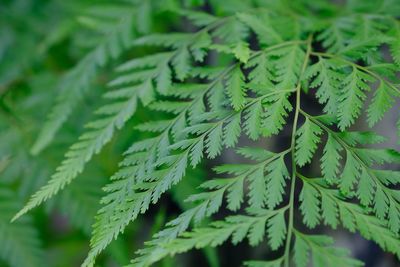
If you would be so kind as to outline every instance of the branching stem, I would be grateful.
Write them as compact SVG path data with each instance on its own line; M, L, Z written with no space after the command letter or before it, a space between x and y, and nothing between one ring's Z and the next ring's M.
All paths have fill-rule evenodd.
M284 261L285 267L289 267L290 261L290 247L291 245L294 216L294 200L295 194L296 176L297 168L296 170L295 151L296 133L297 129L300 107L301 85L302 77L306 69L311 52L312 46L312 35L308 38L307 45L307 51L305 57L300 74L298 83L296 89L296 99L295 114L293 124L291 139L291 150L292 172L290 189L289 204L289 212L288 227L286 241L284 256Z

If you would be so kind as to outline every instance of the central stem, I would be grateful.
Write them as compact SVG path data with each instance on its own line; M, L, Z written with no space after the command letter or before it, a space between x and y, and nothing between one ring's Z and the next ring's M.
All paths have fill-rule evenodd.
M296 176L297 168L296 170L295 151L296 135L299 115L300 111L300 107L301 85L302 77L304 73L307 66L311 51L312 36L309 36L307 43L307 51L305 57L300 74L298 83L296 87L296 95L295 112L292 131L291 140L291 154L292 170L290 190L289 203L289 211L288 226L286 242L284 256L285 267L289 267L290 261L290 249L292 237L293 228L294 210L294 201L296 180Z

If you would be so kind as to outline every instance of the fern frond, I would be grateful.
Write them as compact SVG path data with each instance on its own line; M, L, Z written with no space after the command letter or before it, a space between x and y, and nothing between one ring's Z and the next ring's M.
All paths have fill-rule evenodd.
M94 180L92 176L89 176L82 179L73 184L65 190L55 202L56 205L61 211L70 221L72 225L78 229L82 230L85 234L89 236L91 231L91 227L94 221L94 217L99 207L99 201L101 198L101 189L105 181L96 177Z
M322 129L317 125L312 122L307 118L305 122L301 128L297 131L296 148L296 163L301 167L310 162L311 162L311 159L317 148L317 145L320 141L320 136L322 133Z
M318 124L334 138L346 152L346 160L339 183L340 190L348 197L355 196L363 206L370 207L374 212L376 217L388 223L391 221L397 221L399 217L397 197L396 196L396 190L389 188L384 174L380 179L381 173L374 168L374 165L386 163L399 162L400 160L399 152L393 150L381 149L371 150L373 149L362 149L354 146L357 142L350 145L342 139L334 132L330 130L323 125L314 120ZM315 214L317 213L317 209L313 209ZM388 213L389 208L391 208L391 212ZM375 141L380 142L379 138ZM311 212L312 208L307 211Z
M339 154L343 149L331 134L328 134L328 138L326 143L324 147L323 155L321 158L321 169L323 177L329 182L332 183L335 181L338 176L339 172L340 165L340 161L343 157Z
M171 63L177 73L178 79L186 77L186 70L181 69L185 74L176 69L178 64L182 48L180 47L173 52L156 54L155 55L129 61L118 68L120 72L129 71L130 73L126 74L122 74L108 84L111 86L116 86L123 87L114 92L105 95L109 98L121 98L125 100L104 106L97 111L98 115L106 116L88 124L86 128L90 129L80 137L78 142L70 147L69 151L65 154L65 159L58 168L48 183L33 195L27 204L13 219L14 220L33 208L39 205L62 189L80 174L83 170L85 165L95 154L99 153L101 149L106 143L110 141L115 131L122 128L127 120L131 118L135 112L139 98L145 106L154 100L154 95L153 84L155 80L159 93L165 93L166 85L171 83L171 71L168 64ZM153 44L151 40L156 37L148 36L136 40L136 43ZM183 35L188 44L191 39L191 35ZM166 77L169 81L165 82ZM184 62L185 65L189 63Z
M377 243L384 250L399 255L400 207L399 188L400 172L395 170L400 162L400 152L383 146L388 139L372 131L361 130L363 119L372 127L382 120L400 97L398 47L399 29L395 1L348 1L340 7L325 0L318 0L312 4L305 1L247 1L233 0L227 5L219 1L171 1L162 4L151 1L134 1L133 7L123 12L118 9L96 9L78 20L93 31L107 35L67 76L53 113L33 149L36 154L45 147L70 115L101 68L106 65L128 48L135 47L132 55L145 55L127 61L116 69L117 73L107 86L114 88L103 95L107 102L96 111L96 119L88 123L83 134L70 148L48 183L32 196L27 205L15 216L14 220L56 194L83 172L85 166L133 116L139 116L133 130L141 133L131 135L133 143L126 151L117 171L103 189L105 193L95 216L89 252L82 266L94 266L97 257L134 221L169 192L184 211L159 230L166 217L161 211L153 236L129 266L146 267L167 257L193 249L218 246L228 242L236 244L247 239L250 246L259 245L265 238L270 254L267 259L244 262L245 266L255 267L266 266L360 266L360 261L351 258L348 251L334 246L330 237L299 232L300 228L330 227L335 229L341 226ZM92 214L94 210L88 206L98 197L90 189L99 187L101 181L81 187L77 184L63 193L60 205L64 212L71 213L72 223L87 230L90 219L75 217L82 213ZM203 160L217 161L228 147L244 157L243 161L222 164L212 168L218 178L196 180L200 187L196 190L186 190L194 184L186 180L182 189L175 186L191 174L188 168L200 168ZM165 31L153 32L152 21L171 17L174 22L186 16L184 32L179 32L178 25L156 25ZM267 142L269 150L261 148L265 139L279 134L279 142ZM236 148L247 137L258 147ZM159 18L151 15L153 8L168 11ZM390 62L383 52L387 44L394 62ZM186 191L188 204L181 204L181 191ZM212 217L223 210L228 214L217 220ZM130 14L125 22L120 21L121 14ZM287 150L273 148L275 143L282 147L288 146ZM137 33L148 35L132 40ZM400 133L400 119L397 126Z
M338 117L339 121L338 126L341 130L343 130L353 124L360 114L361 110L363 106L363 102L366 97L365 92L370 90L370 86L366 83L374 81L374 78L367 74L360 71L354 67L351 72L344 80L343 83L343 87L341 91L342 95L339 99L338 112Z
M208 87L204 87L202 92L195 96L188 108L179 113L175 119L171 122L170 126L158 135L156 139L142 147L135 145L129 149L129 153L132 153L144 151L147 156L143 156L132 162L118 173L113 179L116 181L105 189L111 194L103 200L103 203L108 205L101 209L96 221L92 243L92 251L84 264L88 265L98 253L103 250L106 245L110 243L113 238L118 235L131 220L134 220L139 213L146 211L151 201L156 202L162 193L175 184L183 177L190 159L194 166L203 156L203 152L201 148L206 145L206 139L210 140L208 136L212 131L219 128L222 124L220 123L201 123L185 129L186 134L196 134L200 136L193 139L187 139L181 140L181 145L175 145L174 149L184 149L178 154L169 156L170 145L169 132L183 120L185 126L185 118L190 108L195 107L198 101L202 101L208 89L213 89L213 84ZM131 199L135 203L132 210L125 210L126 205L131 205ZM156 171L153 166L165 166L166 168ZM138 192L129 189L135 182ZM113 221L109 221L109 217L115 217ZM125 216L125 212L129 212L129 216ZM216 154L219 151L211 151ZM164 160L161 158L167 156Z
M261 126L262 125L261 130L264 136L269 137L269 136L278 134L283 128L286 123L286 117L288 116L288 112L292 111L293 107L289 101L288 98L290 94L287 92L283 92L278 94L270 96L271 97L266 98L265 102L266 106L266 110L262 116Z
M367 112L368 118L368 123L370 127L374 126L376 123L382 119L387 111L391 108L394 103L394 93L390 87L384 82L381 82L379 87L375 90L374 96L371 103L368 108Z
M349 38L347 38L353 34L355 20L353 17L338 17L331 25L327 26L325 30L318 34L317 38L327 50L328 52L332 53L336 53L344 49L347 44Z
M227 208L233 211L235 211L243 204L245 191L244 185L247 180L249 182L248 201L248 206L256 210L264 207L266 202L274 206L282 200L281 196L277 197L281 200L276 202L273 197L269 196L265 189L270 188L270 192L282 194L282 186L278 178L273 174L282 172L285 176L287 171L279 168L286 168L282 163L281 158L289 151L284 151L278 154L262 149L248 147L238 149L238 153L253 160L260 161L255 164L239 165L222 165L215 168L216 173L224 173L237 175L233 177L219 179L215 178L202 184L201 188L211 190L190 196L187 200L196 203L194 207L184 212L178 217L166 224L167 228L157 233L151 241L147 243L147 247L138 251L139 256L134 262L146 262L153 258L157 251L158 244L172 240L188 229L191 221L198 222L207 217L217 212L220 208L225 194L228 203ZM264 186L267 183L271 185L268 187ZM268 170L267 176L263 173Z
M59 85L59 89L60 93L57 97L55 106L51 110L47 120L40 133L35 143L32 148L32 153L37 154L50 144L54 137L61 127L71 114L76 106L81 100L88 89L92 80L96 77L99 69L111 60L116 58L124 50L130 47L132 41L135 36L133 30L133 24L132 19L134 12L130 6L131 12L126 12L108 31L101 42L91 51L72 69L65 75Z
M393 38L391 42L390 43L390 51L394 61L399 67L400 65L400 24L397 22L395 22L395 26L393 29Z
M318 88L316 95L318 99L320 104L325 104L324 111L330 114L335 114L338 108L338 105L341 87L341 82L343 79L344 74L339 70L343 67L343 63L340 61L332 59L328 59L319 58L319 61L309 67L306 73L306 78L311 79L310 88Z
M259 40L261 44L269 46L272 45L283 42L283 40L279 33L277 33L275 29L270 24L266 23L265 19L262 20L252 15L244 13L241 13L237 14L238 18L254 31L256 33Z
M174 239L170 242L158 243L159 248L154 256L145 261L140 257L133 261L131 266L147 266L169 255L173 255L178 253L182 253L193 248L199 249L208 246L218 246L225 242L230 238L234 244L238 243L247 237L250 245L256 245L262 241L266 229L269 234L269 245L274 246L281 243L286 231L285 224L281 224L284 220L283 211L260 210L256 212L250 212L250 215L240 215L227 217L224 221L216 221L211 223L209 227L200 228L196 228L191 232L186 232L182 234L180 238Z
M244 266L249 267L279 267L282 265L283 259L281 258L276 260L270 261L248 261L244 262Z
M19 205L15 200L17 196L3 184L0 190L0 233L2 240L2 248L0 252L0 257L12 266L19 267L42 266L45 264L43 260L44 258L44 252L41 247L41 242L38 233L35 228L31 217L28 216L15 223L11 224L10 220L14 212L18 209Z
M136 109L138 98L143 97L147 103L148 99L144 97L144 94L152 94L152 90L151 74L149 77L140 84L127 88L120 89L110 94L106 94L106 97L111 98L124 99L111 104L104 106L97 111L97 115L106 116L86 125L88 131L81 136L76 144L72 145L66 154L65 159L57 169L55 174L51 178L49 182L33 195L27 204L14 218L14 220L52 196L62 189L82 172L86 163L93 157L93 155L99 153L102 147L111 140L115 130L122 128L127 120L133 115ZM111 83L117 85L122 83L120 78L117 78L119 81ZM134 73L132 76L135 77Z
M335 219L331 222L327 221L326 223L330 225L335 225L336 220L339 218L343 226L350 231L353 232L357 230L366 238L375 241L378 245L387 250L397 254L396 247L400 244L397 237L398 233L392 232L386 228L386 222L383 221L375 217L370 215L368 210L356 204L349 203L334 189L329 189L329 186L320 179L316 178L311 179L302 177L302 180L315 190L318 190L324 198L317 198L318 205L325 207L329 207L333 208L331 211ZM398 214L396 214L396 220L398 220ZM328 200L329 204L322 202L327 202ZM326 210L322 210L322 212L326 212Z
M274 79L277 83L278 88L284 90L293 89L295 88L300 77L300 71L301 71L305 55L305 52L300 44L284 47L271 51L270 55L274 61Z
M245 103L246 99L245 100L244 81L244 76L239 66L236 66L231 72L230 76L227 78L226 87L227 95L229 96L232 106L235 110L239 110L242 108Z
M348 250L332 246L334 242L332 238L322 235L308 235L295 231L295 236L294 255L293 259L297 267L303 267L308 266L309 262L312 262L312 266L336 266L337 262L339 262L344 266L363 266L363 263L358 260L352 259Z

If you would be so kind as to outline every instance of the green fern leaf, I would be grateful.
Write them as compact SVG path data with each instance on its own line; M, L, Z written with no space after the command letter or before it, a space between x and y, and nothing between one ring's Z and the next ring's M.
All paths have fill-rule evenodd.
M297 248L297 256L299 253L303 253L306 255L311 253L312 257L312 262L313 266L336 266L336 264L339 260L344 266L363 266L363 263L357 260L353 259L349 257L349 251L339 248L333 247L333 241L330 237L319 235L305 235L300 233L296 231L295 234L296 237L295 249ZM295 260L296 266L306 266L310 259L304 257L298 256L294 258Z
M288 116L288 112L292 111L292 106L288 100L288 93L282 93L280 94L276 94L266 98L265 103L265 107L266 109L263 116L261 124L262 124L262 132L264 136L268 137L272 135L277 134L281 131L286 123L286 117Z
M368 123L370 127L374 126L377 122L381 120L386 112L390 109L394 102L393 95L391 88L384 82L381 82L380 85L376 91L373 98L372 102L369 107L367 113L368 111Z
M263 112L263 109L261 101L257 101L246 110L244 116L245 121L244 126L246 133L250 138L254 140L258 139L261 134L260 128L256 126L259 125L261 121L261 117Z
M273 27L264 21L257 17L249 14L244 13L241 13L237 14L238 18L254 31L259 39L261 44L268 45L272 45L277 43L281 43L283 40L281 36L277 33Z
M104 186L104 195L94 216L103 179L94 179L88 167L88 175L62 193L57 204L70 218L72 224L86 231L94 220L89 254L81 266L95 266L97 257L139 217L155 205L162 205L151 232L156 232L129 266L147 267L169 256L195 249L211 248L208 258L211 267L219 267L214 247L227 243L259 246L265 239L271 253L266 261L259 260L244 262L244 266L361 266L360 261L351 258L349 252L333 245L333 240L327 236L301 233L297 227L302 225L310 229L328 226L334 229L341 227L375 242L385 251L396 254L400 259L399 242L400 218L399 191L400 171L394 170L400 162L400 152L383 146L389 139L374 132L362 130L364 120L372 127L382 120L400 96L398 70L399 5L395 0L381 1L349 0L340 7L326 0L318 0L311 4L306 1L248 1L232 0L228 5L220 1L187 0L182 2L172 0L165 3L154 1L136 1L132 4L110 5L108 9L100 6L78 18L78 23L102 35L91 38L74 26L45 43L71 46L73 53L61 55L72 61L89 48L90 52L67 74L60 85L61 92L50 118L32 149L35 154L45 148L81 101L90 84L98 75L99 70L120 56L133 58L116 68L117 73L107 86L115 88L104 94L108 103L101 105L77 142L70 147L61 164L46 185L34 194L14 220L56 194L84 171L85 167L132 117L136 134L121 134L116 150L129 141L133 142L124 154L117 171ZM29 218L25 217L17 225L4 224L0 231L4 232L6 248L0 255L9 263L19 266L40 265L35 252L39 246ZM22 116L34 101L25 93L16 97L8 88L15 88L13 83L0 92L3 101L2 110L26 121L35 120L35 113ZM14 157L14 147L9 148L7 130L0 149L7 156L0 160L0 172L7 164L6 178L17 187L21 173L18 168L8 169L8 159ZM172 199L183 210L162 228L163 221L170 215L164 204ZM213 170L217 178L212 178L190 171L188 167ZM10 197L7 192L2 205L8 221ZM256 146L237 148L238 142L247 138ZM0 57L8 51L8 30L5 30L6 50L0 45ZM22 79L23 87L36 89L25 75ZM35 62L33 74L42 73L44 65ZM27 260L13 255L19 250L26 250ZM394 63L389 62L384 51L387 44ZM27 242L15 245L11 240L26 240L18 237L25 236ZM103 156L99 155L101 165L109 171L113 166L104 165ZM58 48L48 54L49 60L58 55ZM136 48L126 55L121 53L132 46ZM229 163L211 167L217 160ZM288 146L286 150L274 152L277 147ZM108 75L103 75L98 82L103 84ZM230 155L235 150L243 159ZM133 40L136 34L148 34ZM371 97L367 93L377 85ZM170 32L171 28L184 31ZM22 137L26 131L17 131ZM314 178L304 176L305 171ZM366 117L360 116L365 109ZM400 133L400 119L397 126Z
M50 144L54 137L61 127L71 114L76 106L82 99L83 93L88 90L91 81L96 77L99 68L103 66L112 59L117 57L124 50L130 47L132 41L135 36L133 33L132 10L127 11L124 16L120 17L116 24L112 26L109 32L99 44L90 52L71 70L66 74L60 84L60 93L56 100L56 104L52 109L48 118L31 150L32 154L37 154Z
M304 182L303 187L300 196L301 204L300 209L302 213L303 217L303 221L309 228L313 228L319 223L320 219L320 198L321 196L319 192L315 188L311 186Z
M338 176L340 165L340 161L342 158L340 154L340 153L343 149L331 134L328 134L328 138L326 144L324 148L323 155L321 158L321 167L322 173L325 179L330 183L332 183L336 181Z
M325 104L324 111L330 114L335 114L337 110L338 106L339 99L341 86L341 82L343 79L343 74L339 70L343 65L343 63L337 60L319 58L318 62L307 69L306 77L309 79L313 78L310 84L310 88L318 88L316 95L318 99L320 104Z
M282 259L277 259L279 260L269 261L248 261L244 262L244 266L249 267L280 267L282 264Z
M286 166L284 162L283 156L274 161L268 164L266 168L268 172L266 179L267 179L267 206L272 209L280 203L282 202L283 198L285 182L285 179L289 179L289 175Z
M354 157L352 153L348 151L346 151L346 161L344 169L342 173L342 175L340 185L341 190L346 194L350 193L352 190L354 185L359 178L361 174L360 171L361 167Z
M269 246L270 244L272 250L276 250L282 246L283 244L284 238L285 240L287 230L285 222L284 214L282 211L269 219L268 224L268 228Z
M20 267L41 266L45 264L43 260L44 256L44 252L41 247L41 243L39 239L39 236L35 228L31 217L28 216L13 224L9 223L12 215L18 209L19 205L15 200L16 198L15 194L3 184L0 190L0 234L2 238L2 248L0 252L0 257L12 266Z
M231 75L229 77L226 81L226 92L230 99L232 107L236 110L240 110L244 105L246 100L245 99L244 81L244 77L242 72L239 66L236 66L232 71Z
M339 100L340 101L339 105L338 114L339 121L338 125L341 130L343 130L353 124L360 114L361 110L363 106L363 102L366 97L365 92L369 90L369 85L365 82L371 82L375 80L370 76L357 70L354 66L351 74L347 76L343 82L342 95Z
M296 159L296 163L301 167L306 164L311 162L311 159L317 148L317 145L320 141L320 136L322 133L322 129L317 125L312 122L307 118L305 122L302 127L298 130L297 134L296 145L296 154L295 152Z

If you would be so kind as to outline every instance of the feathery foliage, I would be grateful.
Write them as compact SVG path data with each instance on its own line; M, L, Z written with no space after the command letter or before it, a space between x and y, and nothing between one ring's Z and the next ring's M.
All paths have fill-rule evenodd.
M311 233L317 227L344 228L378 244L384 250L400 257L400 200L398 186L400 182L400 152L393 148L384 148L385 137L378 134L376 128L393 113L396 118L392 126L398 128L397 143L400 139L400 117L395 107L400 95L398 72L400 68L400 5L398 1L370 1L352 0L340 5L327 0L309 1L206 1L188 1L170 1L163 7L153 1L127 1L111 10L102 6L92 9L82 21L104 34L78 63L61 78L59 95L31 150L35 155L51 144L57 131L61 133L67 120L80 105L95 79L110 68L114 69L107 85L104 100L75 143L70 146L62 161L46 184L33 194L24 207L14 217L15 229L20 223L19 218L58 193L82 174L87 164L111 142L119 130L130 136L124 141L114 139L126 148L117 170L103 188L104 193L92 227L90 250L82 266L94 266L99 255L135 221L174 190L176 185L190 179L191 169L200 168L205 160L211 165L231 147L243 158L241 162L221 164L213 168L216 178L203 179L198 193L189 194L186 199L191 205L154 234L128 266L149 266L165 258L194 249L219 246L227 242L256 246L265 241L273 258L245 261L244 266L362 266L362 262L352 258L350 251L335 246L332 237ZM151 20L162 21L158 16L171 16L192 25L170 29L156 28ZM79 192L67 191L66 204L61 205L66 212L85 213L85 207L67 207L74 194L86 194L84 187ZM279 147L271 145L266 149L260 147L265 140L271 144L276 137L283 141ZM88 229L88 223L77 220L75 224L84 229ZM19 258L11 256L10 261L17 267ZM248 139L252 145L242 146L242 139ZM96 181L92 186L98 189L101 183ZM133 130L125 125L135 125Z

